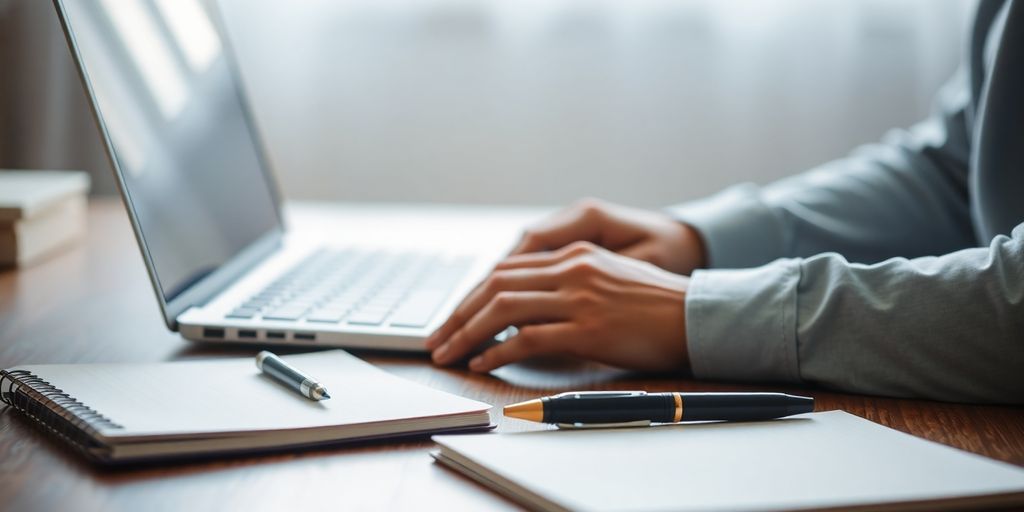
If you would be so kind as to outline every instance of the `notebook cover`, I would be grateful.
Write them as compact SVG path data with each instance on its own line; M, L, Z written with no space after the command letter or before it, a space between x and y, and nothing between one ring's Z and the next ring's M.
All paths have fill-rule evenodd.
M29 365L7 369L9 377L0 390L20 400L20 409L32 408L38 421L52 426L61 423L57 417L70 418L77 431L94 443L95 458L104 458L103 453L131 452L135 458L145 457L147 444L159 449L161 456L173 456L178 446L187 453L193 445L215 450L219 444L233 451L247 450L247 445L263 448L327 443L338 439L373 438L384 432L389 435L488 425L489 405L398 378L339 349L282 357L287 361L322 382L331 392L331 399L317 402L306 398L261 373L250 358L165 363ZM10 393L11 380L29 383L20 393ZM45 410L32 404L51 401ZM87 440L77 434L79 444Z
M764 422L683 424L641 428L574 431L550 431L473 436L434 436L441 449L437 457L440 462L530 507L545 510L726 510L749 511L839 509L935 510L1024 504L1024 469L911 436L838 410Z

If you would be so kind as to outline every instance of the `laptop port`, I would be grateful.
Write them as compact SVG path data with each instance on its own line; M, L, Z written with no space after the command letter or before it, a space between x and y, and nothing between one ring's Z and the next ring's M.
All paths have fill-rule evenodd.
M203 328L203 338L214 338L223 339L225 335L225 330L221 328Z
M286 333L274 331L268 331L265 336L269 339L283 339L286 337L285 334Z
M307 340L311 341L315 340L315 334L311 333L295 333L293 337L297 340Z
M257 336L257 331L253 330L239 330L237 335L241 338L256 338Z

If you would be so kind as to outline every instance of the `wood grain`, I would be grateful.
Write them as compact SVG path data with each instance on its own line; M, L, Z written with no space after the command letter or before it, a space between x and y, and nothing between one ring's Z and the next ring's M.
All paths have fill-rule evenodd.
M425 438L340 446L326 449L118 469L97 469L41 432L14 410L0 409L0 503L8 510L160 510L246 508L335 509L417 509L498 510L517 507L479 486L434 464L428 454L433 444ZM31 363L82 362L136 362L253 355L258 349L227 346L199 347L165 330L124 211L117 200L98 200L90 205L89 236L74 248L28 268L0 272L0 367ZM569 389L724 390L762 390L770 388L695 381L670 375L636 375L589 363L540 361L499 370L492 376L476 375L462 369L432 367L426 357L366 351L356 353L395 374L451 392L500 406L539 395ZM982 406L840 394L816 389L783 388L788 391L814 395L819 410L842 409L908 433L1018 465L1024 465L1024 408ZM502 433L543 427L492 415Z

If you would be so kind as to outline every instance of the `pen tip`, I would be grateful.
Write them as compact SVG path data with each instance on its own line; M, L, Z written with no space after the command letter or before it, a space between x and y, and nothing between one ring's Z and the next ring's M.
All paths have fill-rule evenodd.
M540 400L537 399L505 406L502 413L506 416L530 421L539 422L543 421L544 413L543 404Z
M321 396L321 400L325 400L331 398L331 396L325 391L324 391Z

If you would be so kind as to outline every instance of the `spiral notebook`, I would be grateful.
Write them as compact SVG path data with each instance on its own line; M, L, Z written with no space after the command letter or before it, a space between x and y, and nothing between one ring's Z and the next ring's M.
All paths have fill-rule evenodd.
M285 356L284 360L315 377L329 389L332 399L314 402L260 373L251 358L144 364L65 364L20 366L0 371L0 398L97 462L107 463L237 452L274 450L384 437L489 428L489 405L401 379L340 350Z

